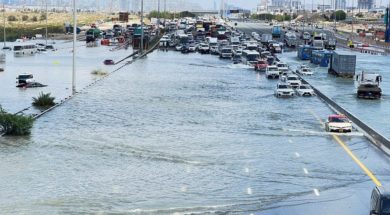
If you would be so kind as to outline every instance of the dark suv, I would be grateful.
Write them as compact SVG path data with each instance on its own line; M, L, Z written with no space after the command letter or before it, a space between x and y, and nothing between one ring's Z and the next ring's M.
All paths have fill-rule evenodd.
M375 187L373 191L372 191L370 207L370 215L390 215L390 188L380 187Z

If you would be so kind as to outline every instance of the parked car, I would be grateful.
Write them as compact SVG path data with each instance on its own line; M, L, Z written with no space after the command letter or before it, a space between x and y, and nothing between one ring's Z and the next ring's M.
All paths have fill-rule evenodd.
M326 123L325 124L325 128L327 132L351 132L352 130L352 122L344 115L338 114L334 114L329 116Z
M275 96L278 97L293 97L295 93L294 94L294 90L291 87L291 86L285 83L278 83L275 91Z
M314 91L311 87L310 85L304 84L302 85L300 85L296 90L298 95L301 96L314 96L316 95Z

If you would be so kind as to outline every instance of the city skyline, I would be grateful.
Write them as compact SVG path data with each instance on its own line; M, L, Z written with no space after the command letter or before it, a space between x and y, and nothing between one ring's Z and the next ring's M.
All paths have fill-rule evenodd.
M112 11L119 11L117 10L126 11L140 11L140 0L79 0L77 3L79 8L84 9ZM198 10L211 10L220 9L222 4L222 0L167 0L160 0L160 9L163 10L165 9L169 11ZM374 7L384 6L390 3L388 1L380 0L374 0L370 1L362 0L313 0L314 1L307 0L304 6L302 3L302 7L309 8L314 4L314 8L322 4L329 5L333 5L335 1L337 8L343 9L347 7L360 5L361 8L368 8L370 4ZM224 0L226 5L233 5L240 8L252 10L256 9L260 5L267 3L267 5L273 5L272 2L276 2L278 1L266 0ZM45 4L45 0L5 0L5 4L21 6L27 5L28 6L41 6ZM47 0L49 7L66 7L71 6L71 1L67 0ZM149 11L157 9L158 0L144 0L144 7L145 11Z

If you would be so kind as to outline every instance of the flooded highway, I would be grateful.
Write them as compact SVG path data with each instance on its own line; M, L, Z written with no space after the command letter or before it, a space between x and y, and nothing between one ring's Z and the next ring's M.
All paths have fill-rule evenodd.
M2 107L7 110L14 113L32 105L32 97L37 97L40 92L49 93L56 97L57 102L67 97L71 94L72 56L72 43L68 41L55 41L54 47L59 50L55 51L49 51L31 56L15 57L12 51L6 51L6 62L4 65L5 72L0 72L0 91L5 93L0 93L0 99ZM77 75L76 82L77 90L80 90L95 80L102 77L90 74L94 70L101 70L107 72L112 71L112 66L106 66L102 63L105 59L110 58L116 60L121 59L131 53L131 49L125 50L109 51L110 47L101 46L94 48L85 48L85 42L78 42L76 60ZM31 89L16 88L16 77L22 74L33 74L34 80L48 86L44 88L29 88ZM12 47L15 43L7 43ZM53 42L49 40L49 45ZM38 42L45 42L43 41L35 41Z
M79 94L71 100L35 122L31 136L23 138L2 137L0 147L0 210L5 214L103 214L107 213L144 214L287 214L366 214L369 209L370 193L375 184L350 157L333 136L326 133L321 123L332 111L316 97L308 98L296 97L289 99L278 99L273 94L278 80L268 80L263 73L255 73L253 69L208 55L156 51L145 58L140 59ZM367 167L383 183L389 182L389 159L358 132L337 136ZM85 52L82 62L85 78L79 78L80 85L86 85L93 80L89 72L106 57L107 51L96 57ZM54 87L47 90L57 95L64 93L63 88L70 88L70 75L50 75L46 82ZM29 104L24 99L22 104L18 100L3 102L3 106L11 110L16 110ZM0 80L13 80L16 74L7 71ZM62 72L64 68L53 71L48 69L46 73ZM2 90L15 88L1 84ZM292 59L293 54L287 53L285 59ZM330 82L317 78L319 84ZM31 67L31 72L36 71L41 67ZM353 84L346 84L346 88L353 89ZM126 56L125 52L114 55ZM353 97L351 89L348 96Z

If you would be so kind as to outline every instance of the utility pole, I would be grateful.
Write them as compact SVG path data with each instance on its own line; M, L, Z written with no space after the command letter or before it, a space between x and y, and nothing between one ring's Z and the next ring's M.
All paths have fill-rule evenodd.
M3 0L3 33L4 47L6 47L6 26L5 11L5 5L4 1L6 0Z
M45 17L46 27L45 32L46 30L45 34L46 32L45 38L46 44L47 46L48 38L48 5L47 0L45 0L45 8L46 12Z
M158 0L158 18L157 23L158 31L158 35L160 35L160 15L161 17L160 10L160 0Z
M76 72L76 64L75 60L76 56L76 49L77 31L77 24L76 7L76 0L73 0L73 57L72 61L73 65L72 70L72 95L75 95L76 91L76 76L75 78Z
M144 1L142 0L141 1L141 37L140 46L141 44L140 50L140 54L143 54L144 44L144 30L143 15L144 15L143 12L143 5Z

